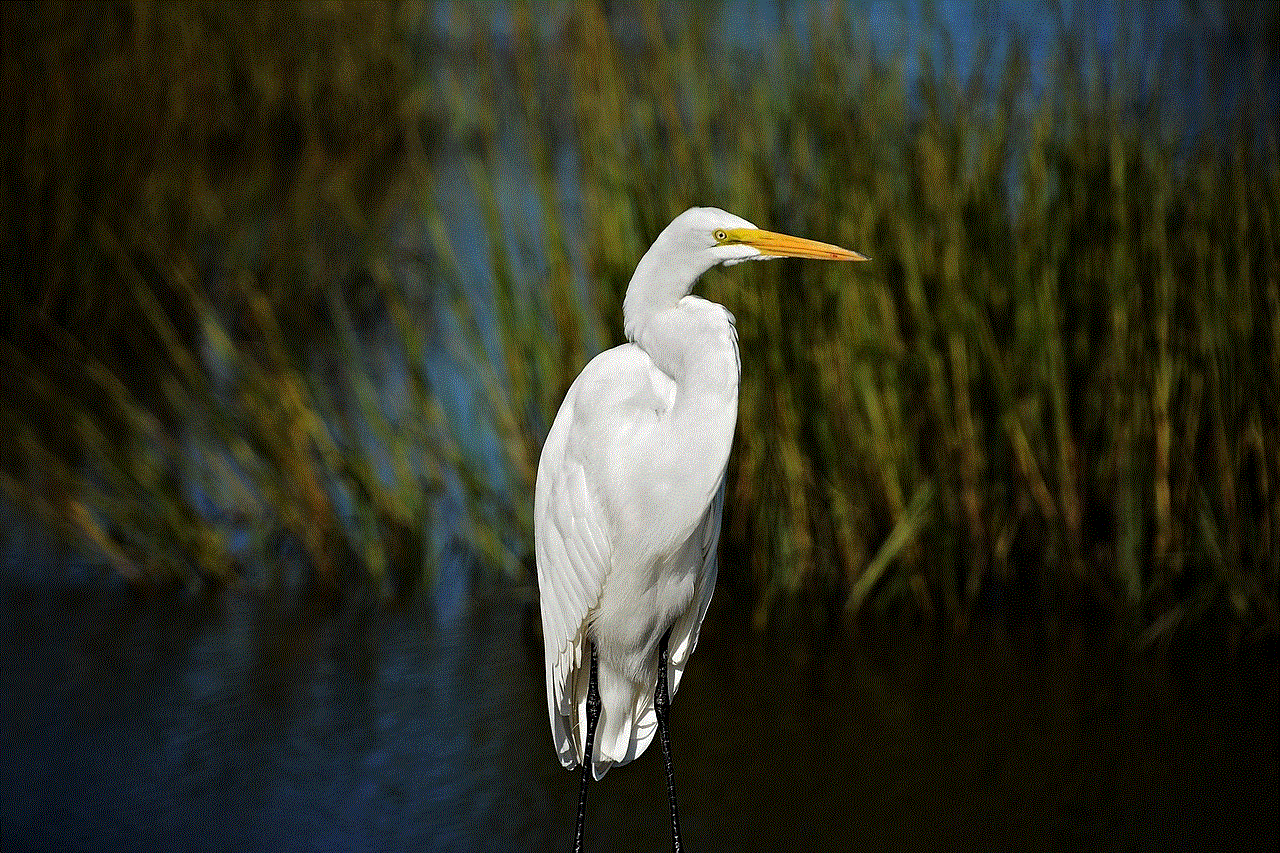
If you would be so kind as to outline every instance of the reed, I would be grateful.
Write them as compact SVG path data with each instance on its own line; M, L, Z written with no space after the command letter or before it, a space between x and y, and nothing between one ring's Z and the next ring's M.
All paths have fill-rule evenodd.
M780 261L707 274L701 291L737 314L744 374L722 539L723 581L752 598L759 625L787 611L826 621L863 613L904 613L962 628L978 613L1077 618L1096 611L1163 636L1183 622L1218 621L1246 630L1277 630L1280 538L1280 169L1272 51L1278 17L1264 3L1215 6L1231 37L1192 41L1240 97L1208 118L1167 85L1133 77L1124 37L1104 62L1065 22L1053 67L1035 74L1017 38L981 47L963 78L943 36L921 56L878 53L865 21L839 3L780 13L775 32L738 45L715 30L716 7L696 16L653 4L611 13L592 2L554 7L511 5L496 35L489 6L452 6L444 44L415 6L273 7L31 4L4 10L4 83L23 98L5 129L3 391L0 487L50 525L71 533L130 577L200 579L277 574L291 552L324 579L353 566L388 595L416 587L452 541L516 577L531 576L531 499L540 444L568 385L594 351L621 341L621 299L636 260L669 219L691 204L717 204L769 227L848 245L875 258L858 267ZM84 79L80 89L25 85L32 80ZM468 379L460 394L438 363ZM458 223L474 211L479 234Z
M629 19L585 3L546 33L529 7L514 8L510 51L489 53L470 70L468 99L488 137L479 149L523 152L522 170L505 173L481 153L471 171L475 194L485 202L499 358L478 357L493 426L505 451L509 502L526 519L539 443L563 392L592 347L621 342L620 304L633 264L665 221L692 203L715 203L770 226L853 246L875 257L862 269L782 262L708 274L702 290L737 314L744 368L738 441L731 462L722 555L732 575L747 571L761 624L781 605L804 600L820 613L907 610L963 627L975 612L1081 613L1084 606L1165 630L1183 621L1217 617L1241 625L1276 625L1278 466L1277 160L1275 103L1260 83L1234 114L1189 128L1172 87L1131 80L1123 43L1107 67L1064 27L1060 51L1040 88L1016 39L998 60L984 47L964 80L946 52L920 55L917 82L905 83L904 56L881 56L839 3L814 12L806 32L788 30L735 54L705 22L650 5ZM1227 5L1225 15L1262 33L1276 31L1271 13ZM456 23L479 42L489 30L485 15L459 8ZM531 203L504 217L494 199L537 187ZM528 247L532 259L521 268L502 244ZM573 188L569 211L556 186Z
M247 8L231 4L69 3L11 3L1 11L3 89L11 95L3 130L0 225L5 233L0 321L0 387L4 395L0 490L37 520L86 545L130 579L180 581L278 578L287 555L328 581L354 556L377 578L387 565L415 565L439 454L424 383L414 382L414 448L421 468L413 483L398 463L392 483L378 473L387 454L402 464L411 424L390 431L369 393L373 359L352 333L348 302L378 303L391 288L385 234L390 214L402 204L422 118L411 86L408 42L413 10L398 6L287 6ZM395 316L424 309L396 286Z

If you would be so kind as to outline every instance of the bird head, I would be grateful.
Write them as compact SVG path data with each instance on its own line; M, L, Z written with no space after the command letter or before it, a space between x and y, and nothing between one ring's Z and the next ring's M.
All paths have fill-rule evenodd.
M628 288L624 309L627 335L633 339L636 330L656 311L671 307L689 293L698 277L715 265L733 265L744 261L794 257L828 260L864 261L869 259L859 253L829 244L760 229L749 221L721 209L710 207L693 207L680 214L663 230L637 266Z
M689 256L700 256L705 263L704 271L717 264L731 265L749 260L765 260L784 257L796 257L829 260L868 260L862 254L829 244L761 229L744 219L721 209L709 207L695 207L687 210L672 221L655 242L655 247L664 242L669 243L673 249Z

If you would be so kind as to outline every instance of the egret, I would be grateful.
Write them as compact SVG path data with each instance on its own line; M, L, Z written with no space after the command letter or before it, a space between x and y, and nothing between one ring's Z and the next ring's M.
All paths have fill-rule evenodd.
M598 780L613 766L632 762L659 734L669 794L674 850L682 850L667 722L669 704L696 643L714 588L726 469L736 423L740 361L733 315L721 305L689 294L698 277L715 265L784 257L867 261L863 255L829 244L762 230L744 219L717 208L694 207L679 215L661 232L635 268L624 299L624 329L629 342L593 357L569 388L545 441L537 472L534 509L535 550L545 648L547 702L554 745L565 768L582 767L574 850L581 852L588 773Z

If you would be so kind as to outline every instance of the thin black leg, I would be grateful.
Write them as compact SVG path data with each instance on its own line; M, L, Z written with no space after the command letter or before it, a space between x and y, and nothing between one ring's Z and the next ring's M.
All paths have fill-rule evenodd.
M676 795L668 726L669 697L667 679L669 629L660 642L659 671L655 695L655 706L665 767L670 803L674 853L682 853L682 845L680 836Z
M601 702L598 688L597 671L598 658L595 644L591 641L591 655L588 693L587 698L587 732L584 747L584 759L581 765L581 777L574 848L574 853L582 853L586 795L592 760L594 736L600 712Z

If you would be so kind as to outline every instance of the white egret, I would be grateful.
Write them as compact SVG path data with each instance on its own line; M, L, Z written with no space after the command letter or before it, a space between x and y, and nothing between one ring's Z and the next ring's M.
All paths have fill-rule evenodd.
M676 851L681 849L667 722L668 697L676 692L713 592L726 467L736 423L740 364L733 316L722 306L689 294L696 280L714 265L783 257L866 261L861 254L828 244L761 230L742 218L716 208L691 208L672 220L637 264L624 300L624 326L629 341L593 358L570 387L548 434L539 462L534 505L535 549L545 647L547 701L554 743L564 767L582 766L575 849L581 851L588 768L597 780L612 766L638 758L658 731L663 749Z

